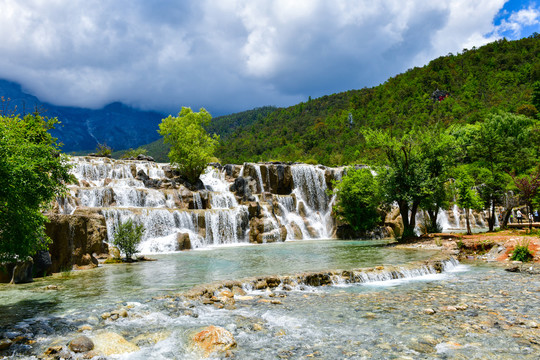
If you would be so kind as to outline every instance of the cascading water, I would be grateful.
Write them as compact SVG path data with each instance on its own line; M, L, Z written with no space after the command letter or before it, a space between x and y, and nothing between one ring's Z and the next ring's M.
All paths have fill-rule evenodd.
M313 166L303 165L293 165L291 169L294 185L293 193L297 199L297 204L296 211L306 219L306 226L311 238L331 238L332 222L331 212L334 196L330 199L326 192L327 189L324 170L318 168Z
M250 166L250 173L256 182L256 186L252 184L252 202L239 204L241 198L229 190L235 178L226 178L226 172L210 167L200 176L206 190L192 192L172 178L173 174L164 164L135 160L121 161L103 158L72 157L72 174L78 179L78 185L69 185L69 196L58 199L54 212L62 214L84 216L91 214L102 215L106 220L108 243L113 241L115 232L119 224L130 219L135 223L144 225L145 232L138 250L143 253L178 251L188 235L191 248L228 244L244 243L249 241L270 242L289 240L329 238L332 233L332 219L330 215L333 201L326 193L325 170L309 165L290 165L290 195L261 194L277 187L269 183L278 176L269 174L277 169L274 165L246 164L237 172L243 176L245 167ZM252 214L253 203L259 209L257 215ZM249 233L256 228L258 232L251 238ZM261 166L265 166L265 180L262 175ZM251 221L258 220L257 226Z

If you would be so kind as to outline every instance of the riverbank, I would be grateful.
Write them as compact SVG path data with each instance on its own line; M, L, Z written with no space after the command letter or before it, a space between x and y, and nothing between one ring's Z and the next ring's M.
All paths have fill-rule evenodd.
M528 244L528 248L532 251L534 257L531 264L540 264L540 236L528 234L528 230L508 229L490 233L478 233L470 235L445 233L441 234L430 234L419 238L409 243L392 245L399 248L420 249L426 249L447 252L456 256L460 261L465 260L474 260L492 262L496 262L510 266L517 263L510 260L510 256L517 245Z

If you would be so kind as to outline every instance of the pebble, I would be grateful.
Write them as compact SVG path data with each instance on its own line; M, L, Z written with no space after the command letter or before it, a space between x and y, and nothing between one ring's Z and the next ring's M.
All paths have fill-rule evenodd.
M9 348L12 344L12 341L9 339L0 339L0 350L4 350Z
M436 313L437 312L433 309L431 308L427 308L423 310L423 313L428 315L432 315Z

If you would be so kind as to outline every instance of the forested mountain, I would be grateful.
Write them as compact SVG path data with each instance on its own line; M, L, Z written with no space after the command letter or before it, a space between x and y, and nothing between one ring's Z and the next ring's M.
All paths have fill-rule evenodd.
M534 34L530 37L515 41L499 40L477 49L464 50L459 55L449 54L434 60L424 67L411 69L404 73L391 78L379 86L325 96L289 107L276 109L253 123L237 127L230 133L223 137L217 156L224 163L240 163L246 161L276 160L297 161L313 161L327 165L338 165L359 162L368 162L372 154L365 148L361 130L365 128L387 128L396 134L415 126L441 122L448 125L456 123L474 123L482 120L487 113L499 110L535 116L537 111L531 104L532 84L540 79L540 35ZM216 117L210 130L219 134L225 127Z

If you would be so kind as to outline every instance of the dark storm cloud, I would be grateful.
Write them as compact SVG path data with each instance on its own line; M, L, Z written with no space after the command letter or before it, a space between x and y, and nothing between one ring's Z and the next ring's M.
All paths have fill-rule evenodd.
M134 106L174 113L183 105L197 108L204 106L216 115L267 105L288 105L313 97L365 86L373 86L410 67L423 65L432 58L483 44L511 31L517 37L523 24L528 27L538 24L538 11L534 6L509 14L496 28L492 21L504 4L503 0L429 2L423 1L332 1L300 0L250 1L246 0L196 1L88 0L24 1L0 0L0 54L0 78L16 81L45 101L61 105L100 107L113 101L121 101Z

